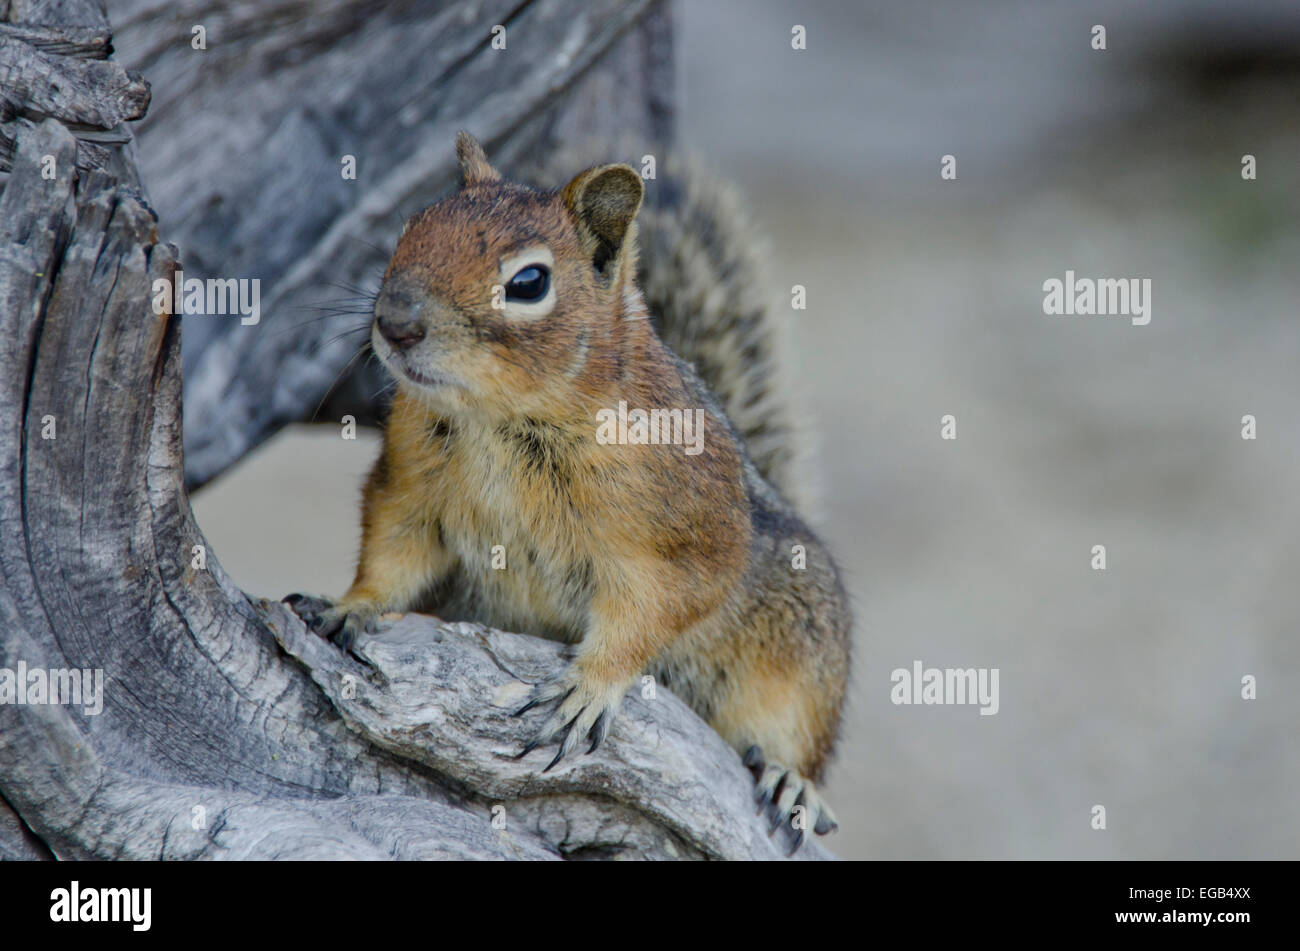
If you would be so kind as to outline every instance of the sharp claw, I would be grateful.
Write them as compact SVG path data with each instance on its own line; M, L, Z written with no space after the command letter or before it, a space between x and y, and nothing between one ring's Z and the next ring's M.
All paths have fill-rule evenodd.
M771 827L768 834L772 836L781 825L789 822L793 807L800 802L803 793L801 789L793 799L789 798L794 789L793 785L796 781L795 775L787 771L773 789L773 803L774 815Z
M770 806L774 806L777 800L777 791L779 784L773 784L767 787L759 786L756 792L756 798L757 808L756 815L760 815Z
M747 749L743 757L743 764L750 769L763 769L765 765L763 754L761 749L756 743Z
M515 758L517 760L522 759L539 746L539 742L535 740L529 742Z
M292 608L302 600L304 596L299 593L293 593L288 595L287 595L282 599L282 603L289 605Z
M607 735L611 718L609 712L606 711L601 714L592 728L589 734L593 739L586 755L592 755L605 739Z
M536 706L541 702L540 699L532 699L516 711L511 714L512 717L519 717Z
M772 837L775 833L783 824L784 818L778 809L768 833L769 837Z
M543 771L545 773L559 763L566 753L566 744L578 719L582 715L581 709L564 727L559 735L559 748L554 758Z
M510 715L513 717L518 717L541 704L549 703L556 699L561 705L572 694L575 688L570 688L563 694L554 698L545 697L541 692L543 688L544 684L540 684L534 687L534 696L522 707Z
M800 830L796 835L792 846L787 855L788 858L793 856L797 853L804 843L806 836L804 831Z

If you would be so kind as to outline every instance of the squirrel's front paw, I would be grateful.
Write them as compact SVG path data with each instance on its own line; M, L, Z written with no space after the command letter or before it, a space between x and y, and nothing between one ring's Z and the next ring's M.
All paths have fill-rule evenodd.
M791 857L804 844L809 826L819 835L825 835L838 829L838 824L832 812L819 795L813 783L794 770L766 761L761 748L755 744L746 751L742 760L755 776L755 799L759 816L766 811L771 822L770 835L783 825L787 826L792 836Z
M557 676L543 681L535 686L527 703L512 715L520 716L534 707L559 700L559 704L535 736L518 755L520 759L539 746L560 736L560 748L543 772L549 771L587 738L591 741L586 753L593 753L604 740L629 684L610 685L597 683L584 676L575 663Z
M379 611L371 606L340 601L294 593L282 599L306 624L311 631L323 637L330 639L344 651L351 651L358 634L371 629Z

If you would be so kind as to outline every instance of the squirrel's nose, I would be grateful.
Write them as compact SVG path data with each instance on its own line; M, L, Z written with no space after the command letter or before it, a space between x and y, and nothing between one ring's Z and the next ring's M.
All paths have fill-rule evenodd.
M387 341L400 350L408 349L423 339L426 333L423 325L418 319L414 319L406 315L399 316L387 314L380 314L375 318L380 333Z
M400 350L409 349L425 337L425 330L419 318L421 307L416 298L399 282L384 287L376 302L375 310L376 322L379 332L391 344Z

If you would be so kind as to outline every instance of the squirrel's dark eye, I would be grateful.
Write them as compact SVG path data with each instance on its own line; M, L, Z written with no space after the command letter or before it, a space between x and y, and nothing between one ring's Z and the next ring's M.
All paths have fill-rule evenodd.
M542 265L530 265L518 271L510 280L506 287L506 300L529 303L539 301L546 295L549 285L549 271Z

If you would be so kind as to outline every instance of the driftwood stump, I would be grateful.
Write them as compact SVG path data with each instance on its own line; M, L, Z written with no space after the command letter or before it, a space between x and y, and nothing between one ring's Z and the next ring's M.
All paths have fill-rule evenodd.
M103 712L50 703L0 703L0 858L338 858L781 857L785 847L754 816L750 778L734 752L675 697L630 695L602 750L542 775L543 755L517 760L530 726L506 714L532 682L563 664L561 646L545 641L411 614L357 645L365 665L311 635L283 604L250 599L226 577L188 507L181 430L181 318L153 313L150 288L179 264L144 190L156 197L165 234L184 245L190 274L258 277L272 290L262 309L272 314L328 280L360 280L384 255L367 245L449 182L452 131L471 126L502 154L519 156L554 135L623 130L662 140L669 134L667 27L663 4L574 0L436 5L391 3L375 14L362 2L223 4L129 2L121 5L126 45L153 82L154 102L140 151L126 125L149 108L149 85L110 59L109 23L94 0L0 0L0 573L0 668L103 670ZM319 327L302 336L244 333L234 321L204 325L190 351L186 435L194 441L191 481L209 480L284 423L309 417L348 357L319 346L334 330ZM485 41L493 24L505 23L518 54L499 58ZM336 166L341 153L355 154L370 176L344 187ZM207 19L209 50L192 52L190 27Z

